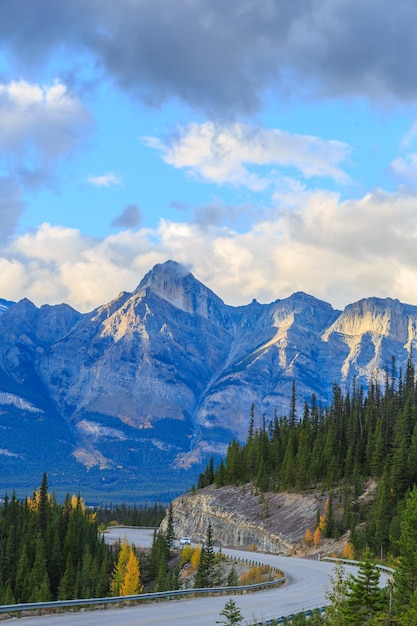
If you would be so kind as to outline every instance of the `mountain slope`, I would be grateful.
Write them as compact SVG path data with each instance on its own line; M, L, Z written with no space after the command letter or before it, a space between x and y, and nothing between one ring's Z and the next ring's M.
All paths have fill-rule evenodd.
M153 268L132 293L123 292L111 302L83 315L66 305L36 307L27 300L4 304L0 318L0 425L10 436L0 452L0 469L7 466L6 475L12 475L14 464L19 477L23 473L17 459L31 459L31 474L23 472L27 483L37 485L45 468L55 467L56 489L63 491L75 482L96 500L138 498L167 500L192 483L210 454L222 454L231 436L245 440L252 403L257 421L288 413L294 379L299 412L313 393L321 402L328 402L335 381L345 389L353 382L366 385L372 376L383 376L394 355L397 367L405 365L410 349L416 346L417 307L386 299L368 298L336 312L330 305L301 292L269 304L252 303L241 307L228 306L184 267L170 260ZM22 447L22 434L33 443L32 450ZM43 431L34 415L42 416ZM39 475L33 476L32 468L39 468Z

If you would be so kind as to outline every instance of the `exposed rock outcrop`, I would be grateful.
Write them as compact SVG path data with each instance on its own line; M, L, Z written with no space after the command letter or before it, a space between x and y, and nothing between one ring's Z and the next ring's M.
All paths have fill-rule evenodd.
M186 535L196 542L204 542L209 522L212 527L215 544L221 546L272 552L286 556L293 555L305 550L304 536L307 528L314 530L316 522L317 510L323 510L325 496L316 494L304 495L293 493L272 493L261 495L251 485L226 487L217 490L213 485L193 493L189 492L173 500L172 504L173 508L174 530L177 537ZM162 530L166 530L167 518L161 525Z

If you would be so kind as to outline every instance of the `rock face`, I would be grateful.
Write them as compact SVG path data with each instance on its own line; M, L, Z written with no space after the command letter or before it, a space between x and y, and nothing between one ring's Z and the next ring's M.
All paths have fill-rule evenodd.
M324 496L314 495L302 495L294 493L267 494L260 496L249 484L244 487L230 487L218 489L211 486L193 493L189 492L172 501L175 534L178 538L184 535L188 536L196 543L204 542L209 522L212 527L214 543L219 546L270 552L288 556L296 554L303 541L307 528L315 529L317 510L322 510L324 503ZM161 525L161 530L166 530L167 518Z
M153 267L133 293L123 292L111 302L84 316L67 305L36 307L26 299L14 304L0 299L0 406L2 442L0 446L1 488L13 489L17 483L34 488L46 470L56 490L85 490L94 501L139 499L167 501L193 483L210 456L222 456L231 437L245 440L252 403L257 421L288 413L294 379L299 411L313 393L322 404L330 401L334 382L346 390L353 383L366 386L372 376L383 379L394 355L397 369L404 366L417 341L417 307L389 299L366 298L337 312L328 304L301 292L266 305L256 302L240 307L228 306L181 265L171 261Z

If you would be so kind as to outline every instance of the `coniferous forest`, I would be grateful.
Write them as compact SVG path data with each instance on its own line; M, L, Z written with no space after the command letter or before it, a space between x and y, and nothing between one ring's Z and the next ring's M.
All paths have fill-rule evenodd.
M304 408L301 417L296 414L296 390L294 385L289 417L276 417L268 421L265 416L260 428L254 429L254 411L252 406L250 423L246 442L242 444L234 440L229 445L226 458L215 469L212 459L197 483L200 488L212 483L218 486L253 482L261 492L272 491L323 489L337 494L344 514L338 520L332 519L327 528L327 536L338 536L348 529L352 531L351 539L358 554L368 547L377 555L395 551L395 542L398 538L404 497L417 481L417 391L414 366L410 355L405 372L396 372L394 359L386 374L383 386L371 380L367 393L353 384L350 392L344 395L339 386L334 385L332 402L326 407L320 406L315 397ZM379 483L376 499L372 509L365 511L358 506L357 500L366 482L371 477Z
M111 550L99 537L95 517L85 506L80 496L67 496L63 504L58 504L55 499L48 491L47 477L44 475L40 489L34 492L33 497L19 500L13 494L10 499L6 495L0 511L0 603L5 604L100 596L107 594L114 559Z
M226 457L214 468L213 458L199 478L199 488L213 483L217 486L252 482L261 493L271 490L324 491L330 493L323 534L329 537L339 537L348 529L357 556L366 560L359 579L344 586L344 602L333 602L337 614L334 622L329 611L326 623L343 623L362 624L355 620L360 613L361 575L367 582L378 579L371 561L372 557L388 558L395 567L393 613L388 614L388 596L379 594L377 583L369 599L372 617L385 616L386 621L365 623L413 624L417 616L417 421L417 388L414 364L410 355L405 372L396 372L394 359L381 384L372 380L366 392L353 384L346 395L335 384L331 404L322 407L315 397L304 405L302 415L298 415L295 383L289 415L285 417L263 417L260 427L255 428L254 406L251 411L247 440L243 445L233 440L229 445ZM39 490L24 500L6 496L0 510L0 603L4 604L136 593L142 591L144 583L151 589L159 590L178 587L178 568L171 570L168 565L173 542L172 508L169 529L166 534L156 533L150 554L145 558L126 545L107 546L98 531L98 518L105 524L115 520L126 523L159 524L163 511L158 504L140 511L119 505L100 511L88 510L80 496L68 496L61 505L49 492L46 473ZM361 505L358 498L370 478L379 486L371 505ZM340 589L341 580L335 580L335 588ZM337 497L338 515L333 514Z
M348 529L357 558L363 560L357 577L345 577L341 568L337 570L328 598L331 604L324 616L316 615L307 623L337 626L346 625L357 626L383 624L399 626L415 626L417 622L417 390L414 364L410 355L405 372L396 372L394 358L383 385L371 380L367 392L353 384L351 390L344 395L339 386L334 385L332 402L327 407L321 407L313 396L311 404L305 404L301 419L296 415L296 394L295 383L289 416L268 421L264 416L261 428L255 428L253 406L246 443L241 445L236 440L230 443L226 458L215 469L213 459L199 478L198 488L214 483L219 486L252 482L261 492L292 490L300 491L317 490L329 492L326 515L317 518L318 526L326 537L338 537ZM374 564L375 560L387 560L395 571L390 589L381 590L378 584L379 572ZM378 485L373 504L361 504L359 496L370 479ZM306 624L303 615L291 623ZM334 516L334 501L336 496L339 515Z
M113 524L158 526L165 515L165 509L157 504L140 508L115 505L101 509L87 508L80 495L67 496L61 505L48 490L47 474L44 474L40 488L30 497L20 500L13 494L10 498L6 495L0 509L0 605L57 600L131 595L141 593L146 585L148 592L179 588L180 583L178 579L179 568L170 566L174 542L173 519L171 505L167 533L155 531L151 551L140 551L123 540L108 546L99 530Z

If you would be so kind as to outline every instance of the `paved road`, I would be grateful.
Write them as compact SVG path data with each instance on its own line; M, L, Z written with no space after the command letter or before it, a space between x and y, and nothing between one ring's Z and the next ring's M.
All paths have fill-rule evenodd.
M223 549L223 553L251 559L278 567L286 574L288 581L283 587L246 595L205 597L193 599L189 598L133 607L101 609L90 611L85 610L70 614L48 615L20 619L19 623L26 623L30 626L92 626L161 626L165 624L171 626L215 626L216 620L220 619L220 613L229 597L233 597L246 621L253 624L255 617L258 621L325 605L325 592L329 585L329 576L333 569L333 563L284 557L274 555ZM151 545L153 532L134 529L113 529L105 538L110 542L124 536L138 547L145 547Z

